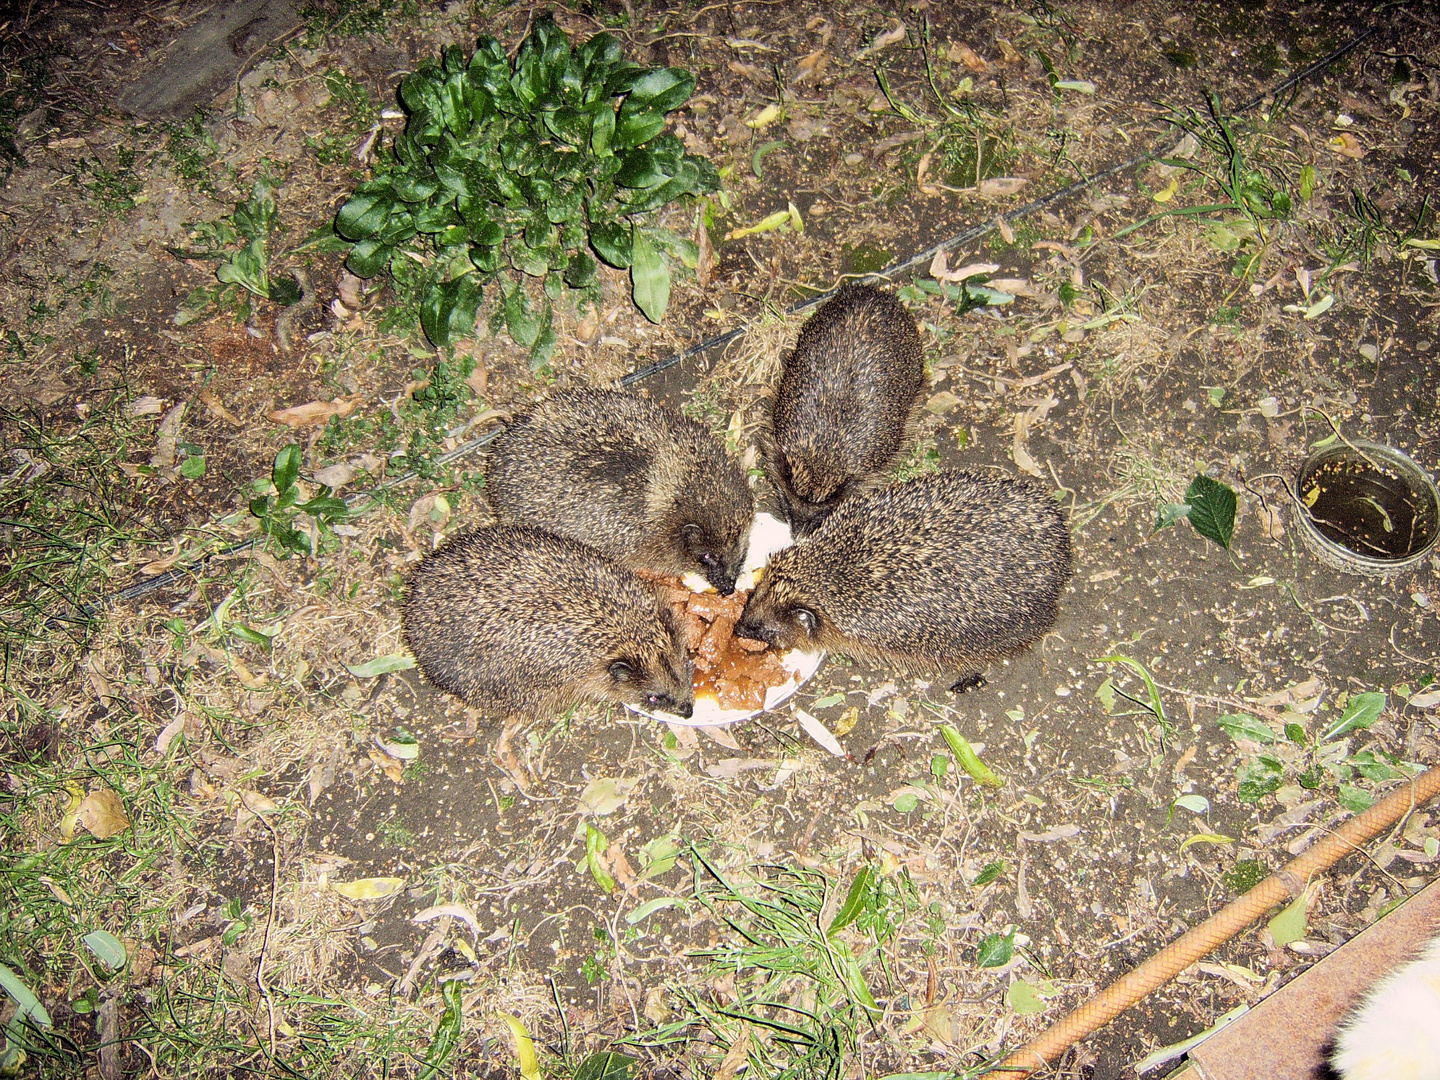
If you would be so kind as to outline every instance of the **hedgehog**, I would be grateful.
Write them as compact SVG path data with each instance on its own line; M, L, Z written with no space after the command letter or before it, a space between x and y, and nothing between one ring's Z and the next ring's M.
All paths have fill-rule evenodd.
M654 589L624 567L584 544L527 527L499 525L454 536L422 561L407 582L402 611L402 634L429 682L470 704L509 720L562 711L584 700L618 703L690 716L693 706L692 673L681 630L667 604L662 606Z
M784 360L782 374L762 441L768 473L778 488L784 511L796 536L808 535L847 498L879 483L905 447L913 427L924 379L923 351L914 320L897 298L872 286L852 285L843 288L803 325L794 349Z
M484 480L488 499L498 517L548 530L588 544L629 567L669 575L700 574L722 594L729 595L742 568L755 509L754 495L742 470L698 424L650 400L618 392L588 389L557 392L519 415L493 444Z
M1041 487L1027 480L991 478L964 471L950 471L862 494L847 500L808 538L774 555L735 628L735 634L779 647L840 652L863 661L926 672L959 671L956 692L984 684L979 671L989 661L1022 651L1044 635L1056 621L1058 600L1072 570L1071 542L1062 512Z

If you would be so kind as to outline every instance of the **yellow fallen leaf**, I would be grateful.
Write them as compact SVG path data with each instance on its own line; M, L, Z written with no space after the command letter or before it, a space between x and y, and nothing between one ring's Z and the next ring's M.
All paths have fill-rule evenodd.
M382 899L393 895L403 887L405 879L397 877L375 877L360 879L349 882L336 882L331 885L332 890L348 899L357 900L369 900Z
M833 734L838 738L849 734L854 728L858 721L858 707L852 706L844 711L833 726Z
M541 1076L534 1044L523 1024L519 1019L509 1014L499 1013L499 1018L507 1024L515 1041L519 1070L523 1080L540 1080Z
M68 843L73 839L78 820L77 813L84 797L83 789L74 781L68 781L65 786L68 797L66 806L59 825L59 830L62 841Z
M762 129L782 118L783 110L777 105L772 103L759 110L753 117L743 122L747 126L757 130Z
M797 234L804 234L804 224L800 212L793 201L788 201L788 220L791 227Z
M1152 198L1157 203L1166 203L1170 201L1178 191L1178 177L1172 177L1168 185L1162 189L1153 193Z
M1367 152L1353 135L1348 132L1341 132L1326 141L1331 150L1341 155L1355 159L1363 158Z
M113 790L107 788L93 791L84 797L74 811L77 823L98 839L106 839L128 829L131 823L125 811L123 803Z
M790 223L791 216L789 208L771 214L754 225L730 230L725 237L726 241L760 233L772 231Z
M1183 852L1189 847L1197 843L1218 844L1227 844L1235 842L1233 838L1220 834L1206 834L1197 834L1186 839L1179 848L1179 852Z

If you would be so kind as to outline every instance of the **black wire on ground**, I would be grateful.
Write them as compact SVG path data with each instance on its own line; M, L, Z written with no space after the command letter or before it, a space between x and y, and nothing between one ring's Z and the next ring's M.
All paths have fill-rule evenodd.
M929 262L939 253L982 238L997 228L1000 219L1010 223L1067 199L1103 181L1173 150L1176 143L1168 133L1145 151L1082 180L1035 199L996 218L970 228L859 280L868 282L887 281ZM81 608L79 617L86 620L113 602L136 599L188 577L211 560L250 551L261 542L258 535L207 554L190 564L135 582ZM1378 32L1374 24L1354 39L1236 108L1237 114L1248 112L1265 101L1272 100L1348 54ZM691 346L671 356L638 369L618 379L619 387L629 388L702 353L728 344L744 335L745 327L739 327ZM497 438L501 428L496 428L437 457L437 464L447 464L471 453ZM797 314L819 304L834 295L838 287L806 298L787 308L787 314ZM379 485L374 491L385 491L419 476L414 470ZM345 501L352 509L373 495L373 491L353 495ZM47 625L70 620L49 619Z

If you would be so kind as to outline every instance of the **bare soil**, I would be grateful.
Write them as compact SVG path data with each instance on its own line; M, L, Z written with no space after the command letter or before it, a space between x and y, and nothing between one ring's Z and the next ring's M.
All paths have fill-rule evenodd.
M118 739L160 773L108 771L137 821L183 820L185 839L161 861L126 868L177 913L168 937L138 940L161 964L127 973L118 997L128 1025L182 965L226 974L264 1021L257 964L294 1031L316 1021L307 992L375 1016L408 1001L433 1034L442 977L467 982L459 1075L499 1075L514 1062L496 1012L519 1015L549 1054L604 1049L683 1016L682 988L724 1008L745 991L696 954L735 933L693 902L627 921L646 900L689 897L705 874L685 846L694 842L738 881L765 880L778 865L819 870L833 885L832 914L864 865L913 883L912 908L865 972L882 1016L859 1029L843 1074L960 1073L1018 1045L1236 895L1250 861L1272 871L1345 816L1341 781L1375 796L1396 785L1339 767L1368 750L1396 768L1440 762L1435 706L1413 700L1440 671L1437 561L1389 581L1344 575L1319 563L1300 540L1284 485L1331 428L1398 447L1429 469L1440 459L1436 253L1399 240L1436 236L1429 197L1440 162L1440 31L1428 7L1306 3L863 4L765 3L582 4L555 17L577 39L610 25L637 61L689 68L698 91L673 120L689 146L729 169L711 234L720 260L707 284L679 281L665 324L652 327L630 304L624 277L609 279L598 336L559 306L561 348L539 374L502 332L463 347L480 372L434 447L455 450L551 385L604 383L738 326L750 332L636 385L710 423L746 455L780 351L801 325L792 305L1177 139L1162 114L1216 100L1258 136L1255 165L1296 191L1306 165L1315 183L1243 278L1201 217L1174 216L1113 236L1165 208L1222 201L1220 192L1152 160L1126 168L947 255L1028 283L1011 305L962 313L945 297L914 295L931 371L923 432L904 474L941 467L1037 472L1063 498L1074 528L1077 568L1054 633L959 697L940 683L831 658L789 706L722 733L674 731L622 711L539 718L513 740L409 671L356 678L347 668L402 651L397 612L403 574L445 533L486 520L477 452L388 488L313 559L256 549L189 561L254 535L246 505L280 447L299 442L307 472L350 464L350 495L405 472L397 436L436 358L418 334L384 327L386 293L338 309L342 255L299 249L367 172L366 139L392 132L397 78L443 47L489 33L514 46L539 8L397 5L374 27L321 22L262 53L178 144L173 128L112 112L106 105L206 5L42 5L9 25L6 64L43 54L52 79L14 138L20 154L0 195L3 450L98 430L108 479L68 475L66 491L110 505L127 530L89 594L60 598L56 611L103 603L101 615L8 676L6 844L18 853L52 851L63 801L27 788L20 765L90 780L96 746ZM1346 860L1313 891L1306 937L1282 947L1258 926L1067 1054L1060 1075L1129 1078L1138 1060L1268 993L1433 877L1440 815L1422 807L1367 858ZM213 263L183 257L194 224L229 214L260 176L277 180L276 267L305 267L320 299L283 352L268 302L176 325L182 300L213 281ZM1240 510L1230 550L1156 518L1203 471L1237 490ZM1236 772L1259 752L1216 725L1234 712L1301 725L1308 741L1266 747L1285 767L1279 790L1242 802ZM698 1021L674 1044L638 1051L648 1076L711 1076L725 1047ZM1313 740L1363 691L1385 692L1387 710L1317 770ZM1004 782L991 790L954 768L937 777L941 722L956 726ZM150 463L163 417L182 402L179 438L206 458L201 478ZM356 411L329 427L282 427L272 411L345 397ZM723 239L793 202L806 230ZM378 901L341 897L332 885L390 876L404 885ZM847 756L830 756L801 731L794 707L838 733ZM980 940L1015 929L1016 950L1002 967L977 964ZM269 931L218 943L234 899ZM186 571L139 598L105 604L106 595L177 565ZM1267 91L1370 30L1358 48L1271 99ZM1356 192L1391 227L1356 248ZM646 879L644 847L674 836L680 861ZM98 1060L91 1017L60 1010L87 1062ZM580 795L603 778L631 786L600 813ZM1159 687L1163 723L1137 675L1117 654L1142 664ZM1042 989L1040 1012L1015 1008L1018 981ZM419 743L413 762L385 751L400 733ZM426 1043L384 1060L408 1076ZM771 102L786 110L771 127L745 126ZM695 229L691 206L665 212L677 232ZM178 716L184 738L166 753L156 742ZM268 648L229 633L238 622L272 638ZM998 195L976 182L1014 177L1025 185ZM52 994L73 1001L89 982L79 974ZM909 35L867 52L878 36L902 23ZM608 845L587 860L587 823ZM34 484L19 456L0 470Z

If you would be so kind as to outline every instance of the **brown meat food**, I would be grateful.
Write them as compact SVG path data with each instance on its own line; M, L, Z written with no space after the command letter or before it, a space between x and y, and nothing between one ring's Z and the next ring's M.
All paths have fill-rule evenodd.
M643 575L658 586L661 598L672 606L686 634L686 643L694 664L694 688L696 695L714 697L722 709L758 710L763 708L768 688L785 684L792 674L781 664L778 653L763 642L734 637L733 628L743 611L748 593L736 592L726 598L714 593L695 593L683 587L677 579L647 573Z

